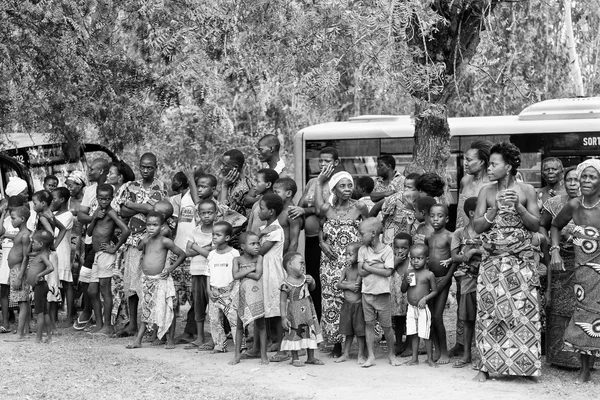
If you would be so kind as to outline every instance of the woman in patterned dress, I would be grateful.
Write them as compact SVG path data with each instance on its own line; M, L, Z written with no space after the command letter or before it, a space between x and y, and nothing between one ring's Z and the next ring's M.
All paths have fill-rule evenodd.
M574 313L565 332L564 337L566 348L579 353L581 360L581 370L575 382L582 383L590 380L590 367L592 356L600 356L600 238L600 160L593 159L582 162L576 169L580 184L581 196L570 200L553 220L551 234L552 239L551 254L551 268L562 268L563 262L560 255L560 232L572 218L574 225L572 229L574 250L575 254L574 289L576 300L576 305Z
M344 171L334 174L329 180L329 184L332 194L331 200L320 207L320 215L322 228L319 234L319 240L322 251L320 269L320 277L322 288L322 311L321 322L324 340L330 344L335 344L331 356L336 357L341 356L343 336L339 333L340 311L344 301L343 292L336 287L346 263L344 255L347 247L350 243L358 242L360 238L358 228L360 220L368 218L368 208L363 202L351 199L354 186L352 175ZM322 193L323 180L319 179L317 185L316 194Z
M504 375L539 376L541 372L541 348L540 317L538 293L539 279L532 245L532 232L539 231L539 212L534 188L530 185L516 181L515 176L521 161L520 150L512 143L499 143L492 146L488 174L491 184L482 188L479 194L474 222L475 231L481 235L484 250L477 287L477 317L475 330L477 347L481 357L479 372L475 379L480 382L486 381L490 373Z

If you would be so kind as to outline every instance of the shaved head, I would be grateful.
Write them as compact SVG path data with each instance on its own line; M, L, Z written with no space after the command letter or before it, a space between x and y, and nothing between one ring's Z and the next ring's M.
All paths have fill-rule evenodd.
M91 164L93 167L100 168L107 174L110 167L110 165L108 161L102 158L97 158Z
M157 163L157 159L156 156L152 153L148 152L149 153L145 153L141 156L140 161L141 162L145 160L152 162L156 167Z

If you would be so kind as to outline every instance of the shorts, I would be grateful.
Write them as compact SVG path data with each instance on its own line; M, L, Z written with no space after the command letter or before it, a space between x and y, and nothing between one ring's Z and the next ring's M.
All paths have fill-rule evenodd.
M363 313L363 308L362 301L352 303L345 301L341 307L339 331L341 335L350 336L365 336L365 317Z
M418 334L418 337L428 340L430 336L431 320L431 314L429 309L427 305L422 309L415 306L409 304L407 309L406 326L406 336L411 335Z
M466 321L470 321L475 322L477 314L477 310L476 291L465 294L461 294L459 303L458 308L458 316L459 320Z
M376 294L368 294L362 293L362 303L365 322L368 323L378 321L383 329L392 328L391 315L391 297L390 293Z
M34 311L35 315L42 314L48 314L48 304L47 297L49 289L48 284L45 280L40 282L35 285L34 290Z
M85 251L84 262L80 269L78 282L85 283L90 283L91 281L92 270L95 259L95 253L93 249L93 245L89 244L85 244Z
M204 322L206 317L206 313L209 302L209 299L207 287L207 283L208 277L204 275L192 275L192 295L194 311L194 316L195 322Z
M95 283L99 282L99 279L108 278L112 278L113 272L115 268L117 255L108 253L103 251L99 251L95 253L93 265L91 271L89 283Z

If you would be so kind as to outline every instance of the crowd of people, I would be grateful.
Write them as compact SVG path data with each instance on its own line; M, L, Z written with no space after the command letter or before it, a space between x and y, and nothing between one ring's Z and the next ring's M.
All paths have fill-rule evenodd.
M559 340L566 351L579 354L580 382L588 381L595 356L600 355L600 161L592 159L564 171L560 160L546 157L541 166L546 186L538 190L516 178L522 157L515 144L475 141L465 154L464 175L460 185L456 231L447 230L450 216L444 180L434 173L400 175L393 156L383 155L377 159L377 177L354 177L342 169L336 148L323 148L319 155L320 174L309 181L295 203L298 188L281 157L278 137L266 134L256 145L263 167L253 176L246 175L244 154L235 149L224 152L219 174L187 169L173 176L170 189L156 177L158 161L151 152L140 156L138 180L127 163L95 159L86 174L73 170L62 187L55 176L45 176L43 189L30 196L25 181L11 177L2 204L0 291L3 333L13 331L19 341L28 337L31 309L37 318L37 342L50 342L57 329L59 307L66 307L67 320L75 330L101 336L134 337L127 349L141 348L145 336L155 345L163 344L170 350L183 340L187 349L217 353L226 352L229 338L233 338L234 356L230 365L255 357L263 364L290 360L293 366L323 365L315 351L329 349L336 363L350 360L354 337L358 345L357 363L363 367L375 366L375 341L384 337L390 365L401 365L400 358L410 357L405 365L418 365L421 338L429 367L452 363L456 369L470 365L479 370L476 380L485 381L490 374L538 377L541 372L544 334L552 315L559 307L569 321ZM456 345L448 349L444 314L453 279L457 286ZM190 303L183 336L175 338L176 318L183 304ZM19 311L12 330L11 310ZM207 319L210 335L204 334Z

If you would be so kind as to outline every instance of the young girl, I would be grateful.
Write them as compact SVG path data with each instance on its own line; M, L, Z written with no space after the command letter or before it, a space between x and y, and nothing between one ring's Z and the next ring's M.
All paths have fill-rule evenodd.
M255 233L246 231L240 237L240 243L243 254L239 257L234 258L233 263L233 278L239 281L239 302L237 306L238 314L237 327L235 345L235 355L233 360L229 364L234 365L239 363L241 358L241 347L244 330L251 322L254 322L254 333L258 332L260 343L261 359L260 364L265 365L269 363L267 356L267 334L265 326L262 276L263 270L263 258L258 254L260 247L259 238Z
M303 256L298 253L288 253L284 256L283 263L287 276L281 286L280 301L280 310L282 318L282 323L285 333L281 346L281 351L292 351L292 366L301 367L305 365L298 359L298 350L307 349L307 357L306 364L324 365L320 359L315 358L314 352L318 347L318 343L323 341L321 330L309 290L314 290L316 285L314 279L309 275L305 274L306 268Z

